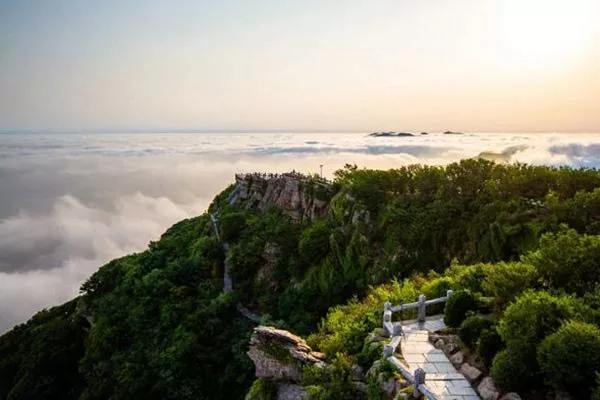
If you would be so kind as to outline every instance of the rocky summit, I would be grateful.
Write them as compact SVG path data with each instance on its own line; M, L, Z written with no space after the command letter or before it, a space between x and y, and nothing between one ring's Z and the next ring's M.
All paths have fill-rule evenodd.
M297 222L308 220L311 221L327 215L328 208L327 193L331 191L331 184L323 179L307 176L291 172L293 173L275 174L256 173L248 174L236 174L235 181L235 187L229 198L230 203L244 208L265 210L271 207L277 207Z

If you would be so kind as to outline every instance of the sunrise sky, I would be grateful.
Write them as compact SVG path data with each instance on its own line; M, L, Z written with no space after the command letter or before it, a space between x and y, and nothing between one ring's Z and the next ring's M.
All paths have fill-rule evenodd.
M548 131L600 131L600 0L310 0L294 1L100 0L0 0L0 130L140 130L181 129L222 130L381 130Z

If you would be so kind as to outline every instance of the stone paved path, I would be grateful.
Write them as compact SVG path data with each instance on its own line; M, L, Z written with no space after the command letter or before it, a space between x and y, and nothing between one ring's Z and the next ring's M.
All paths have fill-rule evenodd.
M429 343L427 330L409 329L405 329L405 339L400 341L400 350L405 361L408 365L408 369L413 372L418 368L422 368L426 374L425 385L441 400L479 400L480 398L465 377L457 371L442 350L436 349Z
M447 328L443 320L443 315L435 315L426 318L424 322L420 322L417 320L412 320L402 321L402 325L406 331L421 331L436 332Z

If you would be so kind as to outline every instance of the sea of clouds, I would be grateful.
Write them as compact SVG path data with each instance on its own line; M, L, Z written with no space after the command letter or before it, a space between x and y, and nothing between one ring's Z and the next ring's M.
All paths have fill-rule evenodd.
M100 266L111 259L144 249L150 240L155 240L172 224L182 219L203 213L215 195L233 182L234 173L258 171L279 172L294 170L302 172L317 172L322 164L324 174L331 177L334 171L347 163L374 168L388 168L414 163L444 164L464 158L477 156L482 153L514 162L600 168L600 134L478 134L450 135L434 134L411 137L368 137L364 134L274 134L270 133L258 134L58 134L0 134L0 333L23 321L40 309L59 304L77 295L80 285Z

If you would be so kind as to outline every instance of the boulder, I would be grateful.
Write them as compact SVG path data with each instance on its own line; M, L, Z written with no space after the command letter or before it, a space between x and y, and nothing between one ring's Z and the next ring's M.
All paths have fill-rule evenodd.
M352 380L357 381L363 381L365 378L364 370L361 366L354 364L356 365L352 365L351 369L352 375Z
M521 398L517 393L513 392L508 392L510 393L507 393L500 398L500 400L521 400Z
M369 344L370 350L371 348L374 352L375 349L382 348L383 346L383 341L379 342L372 342Z
M497 400L499 397L499 392L495 386L492 378L488 376L483 379L477 387L477 390L483 400Z
M366 339L366 342L371 343L375 343L384 341L388 339L387 337L374 334L374 332L373 332L369 334Z
M367 379L375 379L378 375L380 371L382 362L381 360L376 360L369 369L366 374Z
M434 347L437 349L443 349L444 345L444 341L441 339L439 339L434 342Z
M398 388L397 383L394 377L384 372L381 372L378 376L378 381L380 389L385 393L387 397L393 397L396 393Z
M460 348L457 343L451 342L449 342L445 344L442 349L447 355L451 355L460 349Z
M574 398L567 392L561 391L557 391L555 395L555 400L573 400Z
M480 378L483 372L467 363L465 363L461 366L460 371L460 373L464 375L466 379L470 381L471 382L473 382Z
M308 394L305 389L301 386L296 384L289 384L283 383L277 385L276 400L309 400L310 398Z
M463 364L464 360L464 354L460 351L458 351L449 358L450 361L456 366Z
M444 343L445 343L442 349L448 355L454 354L456 351L460 350L459 341L459 340L458 336L454 335L446 335L444 338Z
M254 334L250 342L250 347L247 354L254 364L257 378L279 381L301 382L302 367L309 365L324 366L323 357L321 353L313 352L303 339L287 331L265 326L260 326L254 329Z
M442 339L442 335L440 335L436 333L429 333L429 340L431 343L435 343L437 340Z

